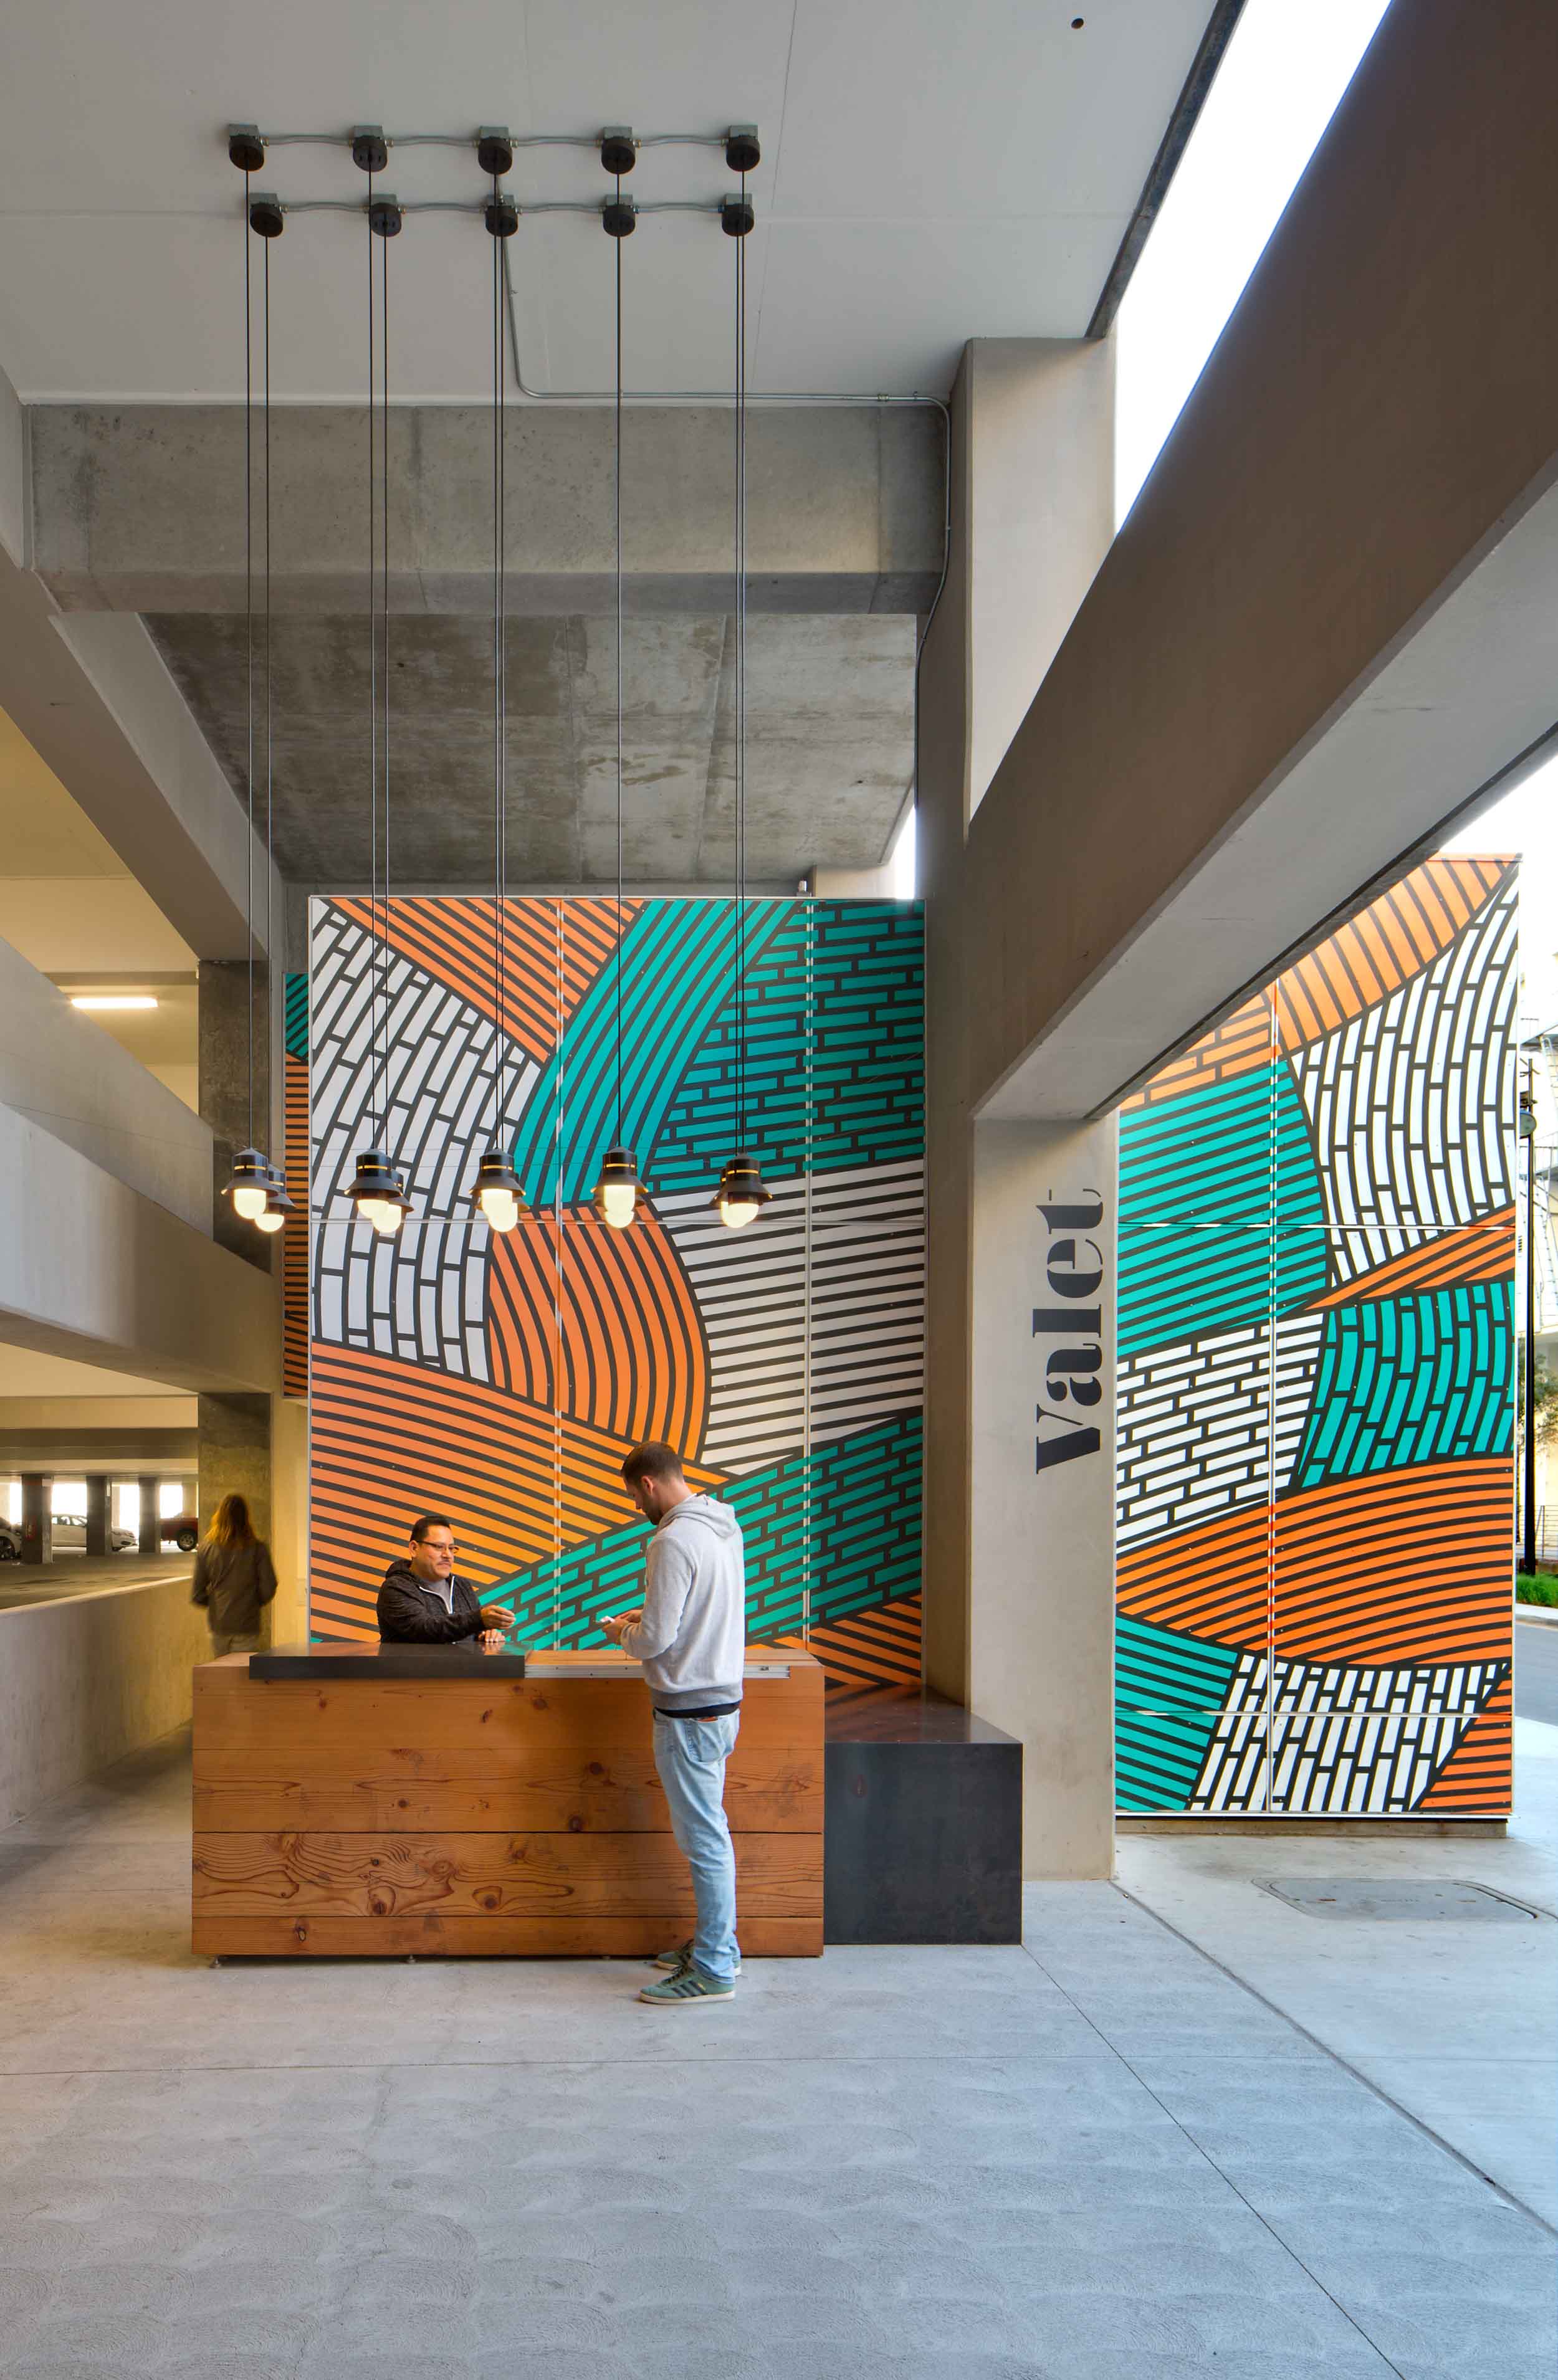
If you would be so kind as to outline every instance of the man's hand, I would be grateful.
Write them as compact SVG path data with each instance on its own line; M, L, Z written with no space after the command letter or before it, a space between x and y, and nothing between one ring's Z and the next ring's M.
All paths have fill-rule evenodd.
M602 1629L615 1642L620 1644L622 1633L629 1626L642 1620L641 1607L625 1614L603 1616L598 1623Z
M481 1646L487 1649L496 1649L502 1646L505 1640L505 1632L501 1630L486 1630L481 1633L477 1640Z

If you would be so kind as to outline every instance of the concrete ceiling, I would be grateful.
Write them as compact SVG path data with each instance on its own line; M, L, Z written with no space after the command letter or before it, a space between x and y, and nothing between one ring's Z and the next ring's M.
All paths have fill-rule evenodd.
M872 866L885 857L912 776L913 618L902 615L764 617L749 622L749 878L789 886L809 865ZM732 871L734 637L724 617L677 615L626 623L624 863L631 881L720 884ZM516 883L603 883L615 873L615 625L591 617L511 620L507 629L509 877ZM492 626L471 616L420 616L394 623L393 866L401 883L479 883L492 880ZM360 619L286 619L275 625L275 853L288 879L328 886L369 878L369 660ZM156 616L147 625L234 785L245 783L248 728L244 622L228 614Z
M455 15L409 0L164 0L152 11L109 0L59 0L12 15L0 102L0 360L23 397L234 397L243 389L238 178L226 160L223 127L235 118L274 131L339 131L367 120L395 131L468 135L478 123L505 122L515 133L717 131L734 120L758 123L765 154L752 185L760 221L749 258L753 387L943 393L968 335L1078 335L1085 330L1209 21L1211 0L469 0ZM648 216L624 253L629 385L718 389L729 385L731 249L709 216ZM488 243L474 216L412 215L391 261L395 388L402 398L480 398L486 389ZM278 395L356 400L364 383L362 231L350 213L293 216L273 260L274 383ZM610 379L612 245L586 215L529 217L511 247L524 374L537 390L599 388ZM365 184L344 150L276 146L260 180L287 199L362 200ZM731 179L717 149L646 149L629 185L639 200L717 200ZM402 146L385 177L402 200L479 200L482 188L469 150ZM590 151L522 150L511 183L517 197L600 200L605 178Z

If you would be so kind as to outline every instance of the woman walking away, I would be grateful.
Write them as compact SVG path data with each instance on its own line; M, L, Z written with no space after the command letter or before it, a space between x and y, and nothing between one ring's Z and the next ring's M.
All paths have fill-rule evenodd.
M191 1602L207 1609L214 1658L261 1649L261 1611L276 1594L276 1576L268 1546L254 1534L245 1497L234 1492L223 1498L209 1531L197 1548Z

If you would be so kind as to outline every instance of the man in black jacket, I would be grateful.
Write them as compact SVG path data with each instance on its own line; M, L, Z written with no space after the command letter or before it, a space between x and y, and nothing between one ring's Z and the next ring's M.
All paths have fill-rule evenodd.
M456 1547L452 1524L443 1516L427 1513L411 1524L408 1556L392 1562L377 1596L377 1616L382 1640L397 1643L450 1643L471 1639L490 1647L499 1645L513 1613L498 1607L482 1608L470 1584L454 1573Z

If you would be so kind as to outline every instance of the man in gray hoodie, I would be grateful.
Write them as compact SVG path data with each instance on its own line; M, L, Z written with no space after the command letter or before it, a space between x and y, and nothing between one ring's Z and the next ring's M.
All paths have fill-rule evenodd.
M696 1931L688 1942L655 1959L665 1976L638 1995L651 2004L682 2007L731 1998L740 1961L736 1937L735 1858L723 1803L725 1766L736 1741L745 1661L745 1579L742 1532L730 1508L688 1488L680 1459L670 1446L652 1441L634 1448L623 1465L623 1479L640 1512L656 1526L646 1557L644 1604L639 1610L601 1620L602 1628L641 1664L652 1701L654 1757L670 1809L674 1835L692 1871L697 1910Z

